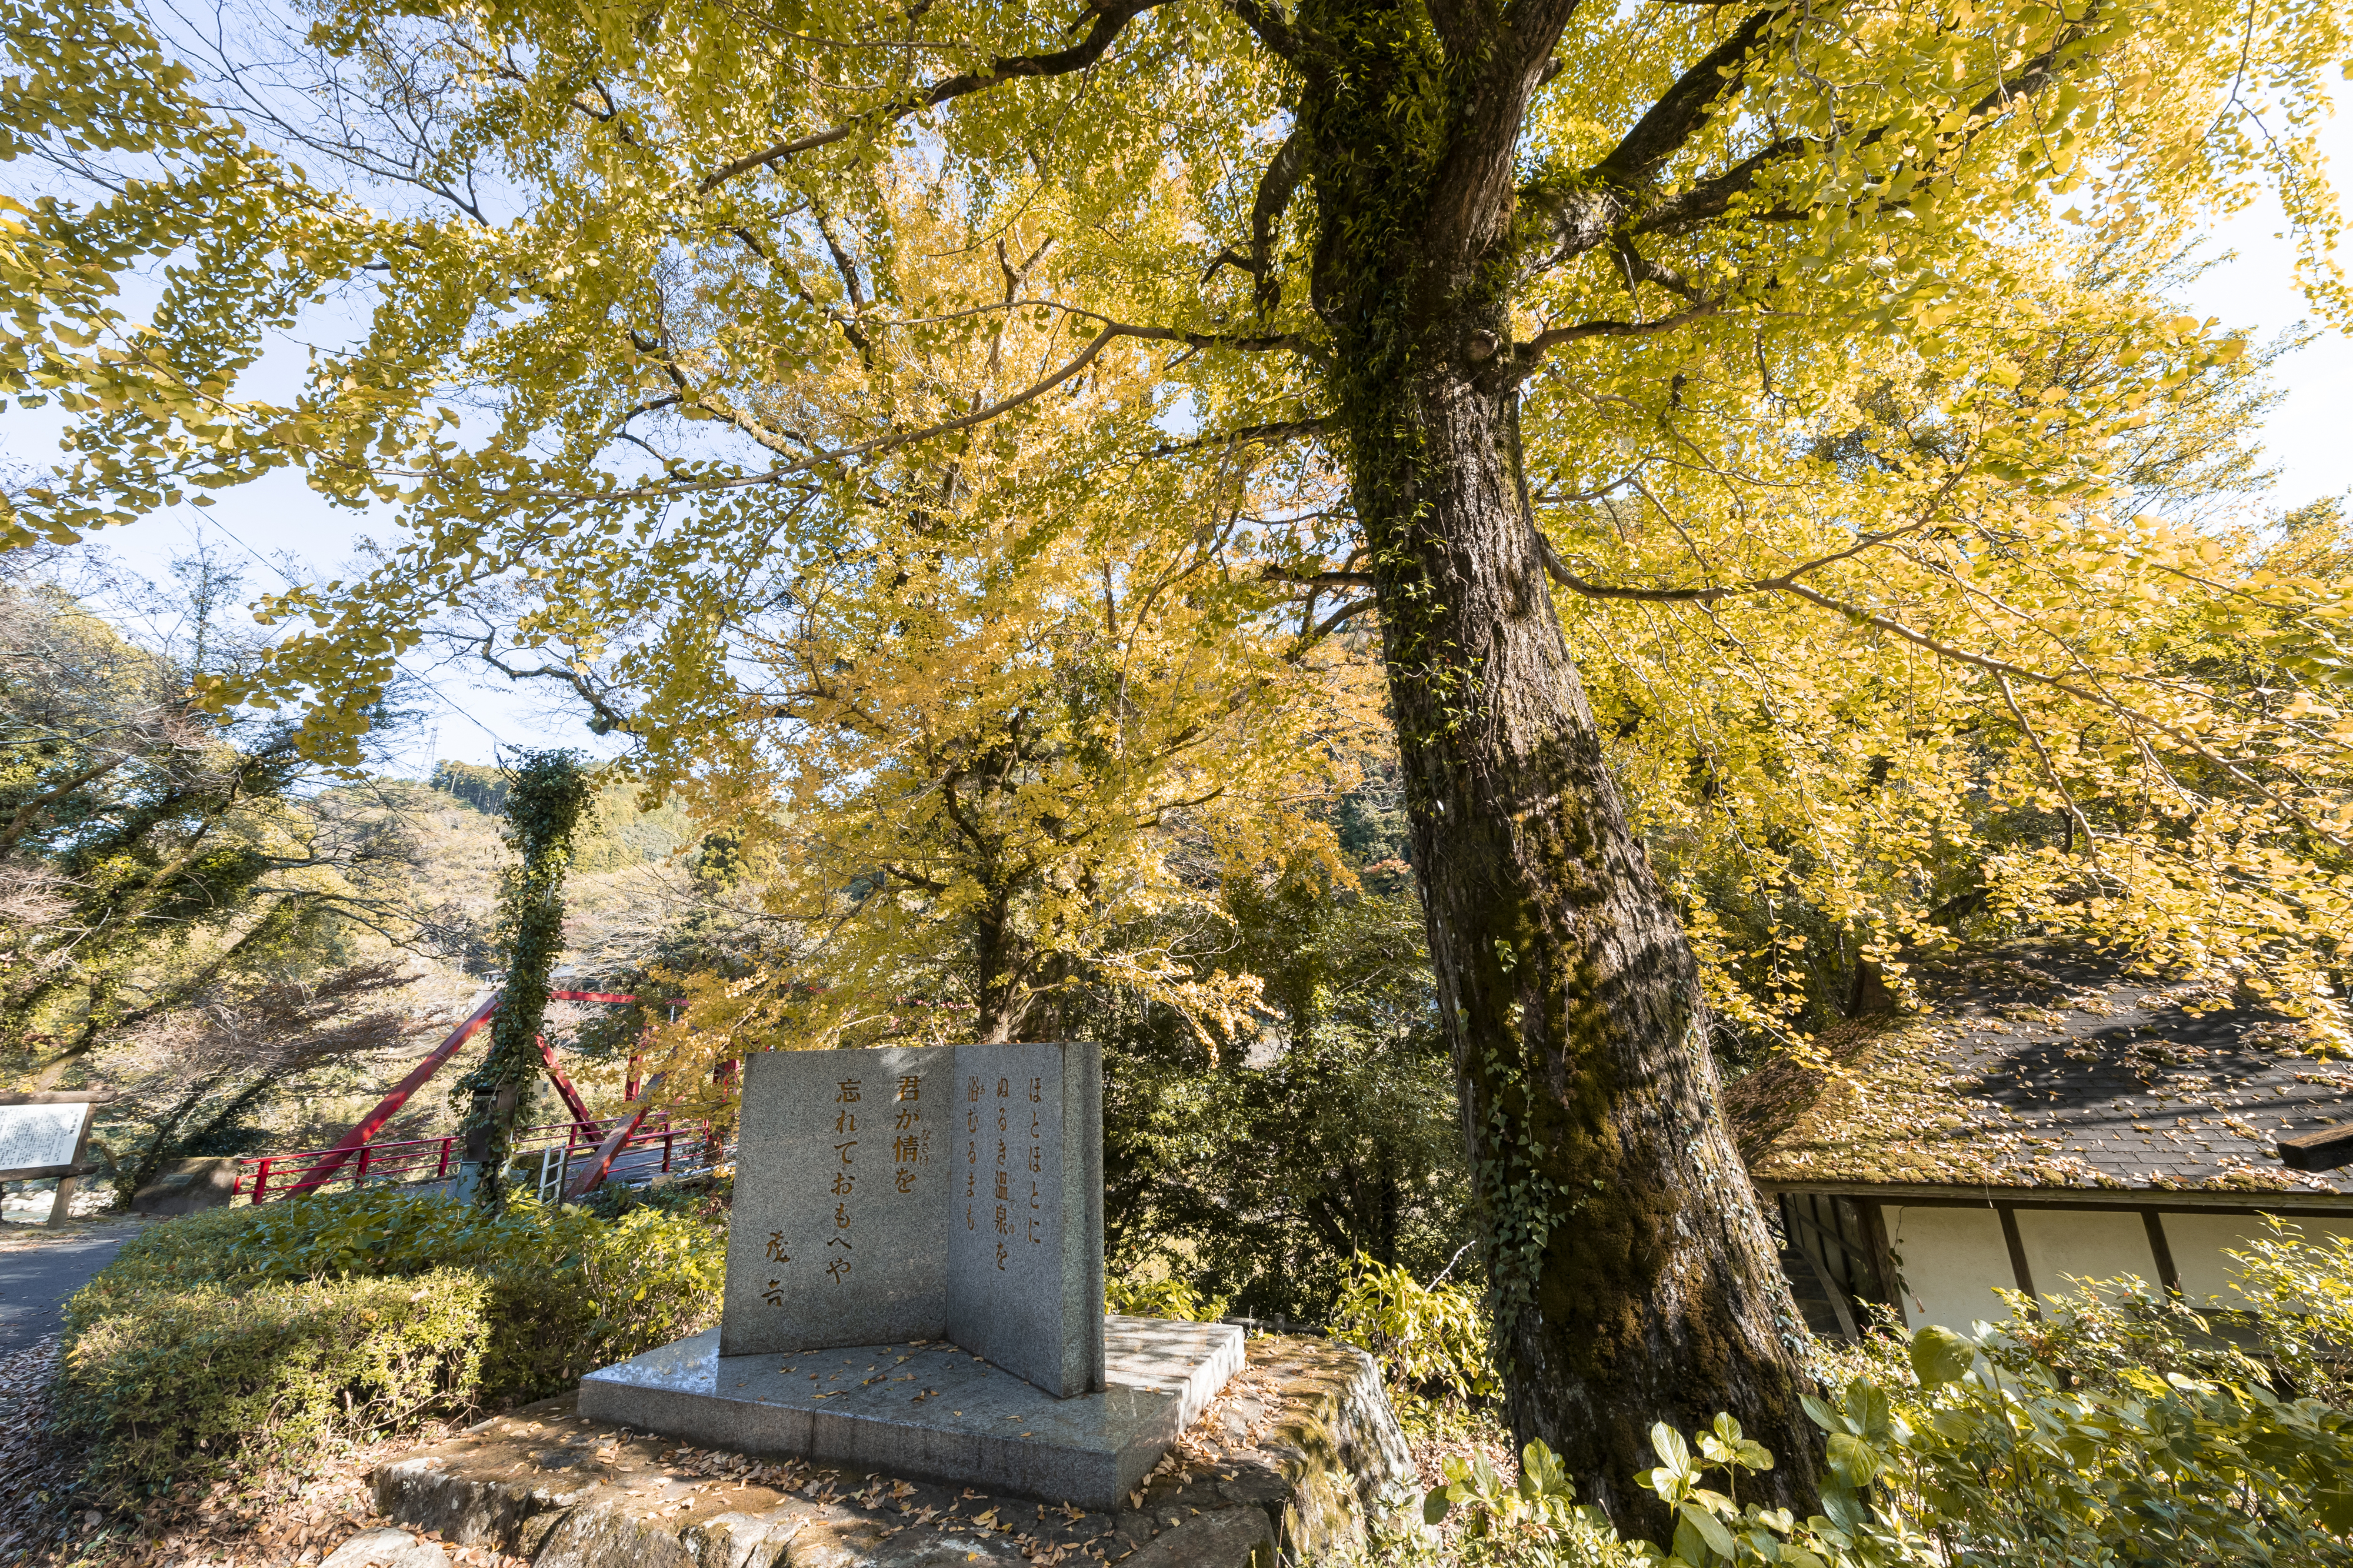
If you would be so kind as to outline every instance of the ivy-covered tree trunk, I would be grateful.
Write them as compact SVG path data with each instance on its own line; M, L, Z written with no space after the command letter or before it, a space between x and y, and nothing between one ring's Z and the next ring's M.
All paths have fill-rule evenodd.
M1541 1437L1620 1527L1665 1541L1673 1523L1632 1477L1655 1463L1647 1433L1661 1419L1689 1432L1726 1410L1781 1460L1766 1482L1783 1503L1810 1509L1819 1437L1802 1413L1804 1331L1721 1113L1694 957L1627 817L1549 594L1546 547L1535 530L1518 463L1511 319L1513 135L1480 130L1518 125L1533 68L1512 102L1466 96L1405 10L1344 1L1306 14L1355 58L1302 107L1317 209L1316 309L1336 337L1333 377L1377 603L1431 952L1491 1261L1508 1418L1520 1441ZM1426 106L1430 132L1418 148L1412 104Z
M470 1158L477 1162L477 1203L492 1213L501 1212L507 1200L506 1168L511 1156L514 1117L523 1091L543 1069L539 1046L552 968L563 946L563 890L577 821L589 795L590 779L570 751L529 752L514 771L506 803L507 833L519 858L507 873L500 909L508 963L502 996L491 1023L491 1043L483 1061L459 1087L468 1097L467 1141Z

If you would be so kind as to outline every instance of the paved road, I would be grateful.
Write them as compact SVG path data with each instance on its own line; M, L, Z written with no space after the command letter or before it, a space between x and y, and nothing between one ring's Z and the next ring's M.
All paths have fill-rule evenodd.
M0 1352L20 1349L59 1329L64 1302L113 1258L122 1243L137 1233L138 1226L121 1223L86 1229L79 1226L55 1233L27 1226L9 1225L0 1231Z

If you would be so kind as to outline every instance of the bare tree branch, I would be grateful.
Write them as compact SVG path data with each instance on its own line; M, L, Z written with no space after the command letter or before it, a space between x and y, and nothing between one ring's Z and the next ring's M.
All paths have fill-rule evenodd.
M2339 848L2349 847L2347 840L2253 778L2188 731L2112 697L2073 681L1953 646L1884 615L1840 601L1798 583L1780 583L1775 587L1862 624L1871 625L1943 658L2000 676L2009 676L2059 690L2137 725L2163 735L2266 800L2314 834Z
M1170 0L1117 0L1091 7L1094 19L1085 38L1069 48L1044 54L997 58L983 68L946 78L897 102L887 103L839 125L777 143L729 163L699 182L697 189L706 194L732 178L882 126L938 105L1012 80L1056 77L1084 69L1095 64L1133 17Z

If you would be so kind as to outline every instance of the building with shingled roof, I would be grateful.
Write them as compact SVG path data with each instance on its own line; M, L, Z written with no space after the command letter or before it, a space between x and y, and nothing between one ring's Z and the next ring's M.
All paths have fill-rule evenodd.
M2230 1251L2270 1234L2264 1215L2295 1221L2308 1237L2353 1233L2353 1063L2316 1055L2305 1023L2195 984L2168 984L2077 944L2028 942L1914 965L1922 1012L1853 1021L1824 1035L1816 1065L1782 1059L1732 1084L1725 1108L1762 1197L1778 1212L1792 1282L1838 1331L1852 1335L1868 1302L1894 1307L1907 1327L2004 1318L1997 1286L2048 1297L2068 1293L2068 1280L2132 1274L2180 1293L2193 1304L2229 1303Z

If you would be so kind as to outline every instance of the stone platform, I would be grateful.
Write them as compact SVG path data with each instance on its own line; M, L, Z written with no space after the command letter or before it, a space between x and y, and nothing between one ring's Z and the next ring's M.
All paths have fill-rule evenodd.
M1243 1331L1236 1326L1112 1317L1104 1330L1105 1391L1059 1399L950 1342L926 1342L722 1357L715 1329L590 1373L580 1385L579 1412L588 1418L751 1455L797 1458L902 1477L947 1481L1084 1508L1110 1508L1127 1496L1243 1364Z
M1247 1363L1137 1488L1109 1509L1058 1508L987 1490L787 1460L762 1461L713 1446L691 1447L582 1415L575 1394L522 1408L377 1468L372 1479L377 1509L391 1521L454 1546L484 1546L531 1559L537 1568L1271 1568L1368 1545L1368 1522L1390 1521L1418 1495L1413 1466L1369 1357L1332 1341L1266 1336L1247 1342Z

